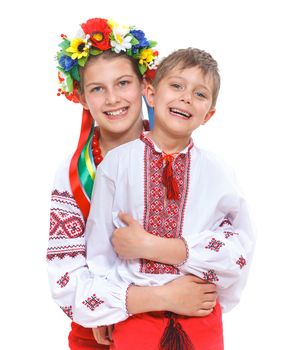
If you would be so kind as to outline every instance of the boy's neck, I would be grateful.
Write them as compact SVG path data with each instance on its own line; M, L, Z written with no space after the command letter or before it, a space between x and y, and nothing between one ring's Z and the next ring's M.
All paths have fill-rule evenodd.
M148 133L148 135L160 149L161 150L167 154L178 153L185 149L189 144L190 143L191 135L188 135L186 138L182 137L178 138L176 135L176 137L172 137L172 135L166 135L159 129L152 128L154 129Z
M143 122L142 118L139 118L135 124L129 129L123 133L110 133L102 129L100 129L100 133L99 142L103 157L107 154L108 151L123 144L134 140L138 138L140 138L139 137L143 130Z

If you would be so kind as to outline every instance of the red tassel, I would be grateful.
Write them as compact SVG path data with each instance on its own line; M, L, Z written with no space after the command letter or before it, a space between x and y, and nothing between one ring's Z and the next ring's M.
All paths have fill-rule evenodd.
M176 200L179 198L179 191L178 184L176 179L173 175L173 169L172 165L174 158L172 155L165 155L161 160L165 159L166 160L166 164L163 170L162 178L162 182L163 184L166 188L167 199L171 199Z

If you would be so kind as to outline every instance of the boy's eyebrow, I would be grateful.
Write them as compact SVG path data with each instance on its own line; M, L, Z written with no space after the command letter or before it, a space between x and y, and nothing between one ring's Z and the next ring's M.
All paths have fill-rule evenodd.
M185 81L187 80L182 77L183 76L177 75L168 75L168 79L179 79ZM207 86L209 85L205 85L201 83L199 84L197 84L197 86L207 90L210 91L212 90Z
M125 75L120 76L115 79L115 81L118 81L122 79L128 78L132 78L134 76L132 75L125 74ZM88 87L92 85L100 85L103 83L93 81L86 85L86 87Z

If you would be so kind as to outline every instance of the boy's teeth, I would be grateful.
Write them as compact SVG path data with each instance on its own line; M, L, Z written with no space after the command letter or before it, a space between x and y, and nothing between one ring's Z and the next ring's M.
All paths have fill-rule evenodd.
M188 113L174 108L171 108L171 111L174 113L176 113L186 117L189 118L191 117L191 114Z

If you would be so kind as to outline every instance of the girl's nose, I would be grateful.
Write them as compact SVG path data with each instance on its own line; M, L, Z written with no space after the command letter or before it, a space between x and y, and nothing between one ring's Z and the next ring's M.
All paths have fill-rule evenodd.
M106 99L106 104L111 105L116 103L120 101L120 97L114 92L116 91L110 90L107 92Z

